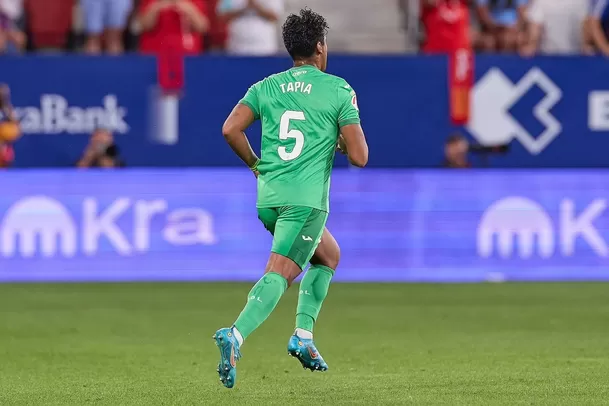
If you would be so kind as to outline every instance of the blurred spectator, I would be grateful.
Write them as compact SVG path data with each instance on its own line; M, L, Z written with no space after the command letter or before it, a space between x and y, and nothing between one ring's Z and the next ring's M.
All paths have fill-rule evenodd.
M279 37L277 29L277 23L284 10L284 0L220 0L218 7L218 14L228 23L228 39L227 50L230 55L262 56L273 55L279 53Z
M458 134L453 134L446 140L444 152L445 152L445 158L442 166L446 168L470 168L471 165L468 159L469 143L466 138Z
M24 5L26 16L26 24L31 37L33 49L41 50L64 50L68 41L68 35L72 29L74 0L25 0Z
M4 52L19 51L24 50L26 43L26 37L24 33L24 11L23 0L0 0L0 53Z
M525 13L528 0L477 0L477 14L481 25L483 41L489 48L501 51L513 52L517 51L522 41L525 22Z
M582 0L533 0L528 14L529 20L526 39L521 51L524 56L532 56L538 53L545 54L577 54L581 52L584 42L582 28L586 15L586 11L582 4Z
M471 45L470 30L470 17L466 0L422 0L421 20L425 30L425 38L422 48L425 53L449 53L458 49L464 48L469 49Z
M10 90L8 86L4 84L0 84L0 111L1 115L0 122L0 168L6 168L10 166L14 159L14 151L11 144L16 141L20 136L21 134L18 121L10 101Z
M123 32L127 24L128 18L133 6L132 0L81 0L82 9L87 37L85 47L85 51L92 54L99 54L104 47L108 53L115 54L119 54L123 52Z
M224 51L226 49L227 37L227 25L225 20L218 15L218 5L221 0L207 0L207 8L210 21L210 27L207 36L208 43L210 50Z
M589 0L589 13L584 30L584 40L593 46L597 50L605 56L609 56L609 42L606 34L609 27L609 0Z
M125 165L120 156L118 148L114 142L114 139L110 131L103 129L97 129L92 135L88 144L80 160L78 161L77 166L83 168L113 168L124 167Z
M5 144L1 142L0 143L0 169L4 169L10 167L14 159L14 152L12 146L9 144Z
M186 54L194 54L201 53L203 49L203 35L209 28L209 22L204 1L200 0L142 0L138 10L136 22L141 32L140 41L140 51L144 53L159 53L169 50L182 52Z

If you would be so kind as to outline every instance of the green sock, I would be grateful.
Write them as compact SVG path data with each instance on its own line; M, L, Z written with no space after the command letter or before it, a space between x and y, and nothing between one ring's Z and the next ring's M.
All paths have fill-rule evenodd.
M324 300L328 293L330 282L335 272L331 268L319 265L314 265L307 271L300 284L296 320L296 328L300 328L312 332L314 324L318 316Z
M264 275L254 286L249 293L247 303L234 324L237 329L244 339L248 336L264 322L272 312L287 288L287 280L282 276L273 272L269 272Z

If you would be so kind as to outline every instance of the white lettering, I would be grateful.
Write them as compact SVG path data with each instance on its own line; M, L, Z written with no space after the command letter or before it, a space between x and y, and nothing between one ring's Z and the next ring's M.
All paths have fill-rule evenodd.
M597 131L609 131L609 91L594 91L589 93L588 104L588 123L590 130Z
M88 198L83 202L83 249L86 254L91 255L97 253L99 244L99 238L104 235L120 255L128 255L132 253L132 248L122 231L116 224L116 220L130 207L130 199L126 198L120 198L113 202L103 213L97 214L97 203L94 199Z
M81 107L77 106L71 106L66 98L57 94L43 94L40 98L40 106L34 106L16 107L15 112L21 123L22 131L27 134L35 133L52 134L64 133L79 134L91 133L97 127L102 126L116 133L123 134L129 132L129 127L125 120L128 111L119 105L117 97L111 94L105 96L102 100L102 106Z
M290 92L299 92L304 93L311 94L312 89L312 85L311 84L307 84L304 82L291 82L286 85L287 84L280 84L283 93Z
M165 212L167 209L167 202L163 200L145 201L141 200L136 202L134 208L134 245L136 250L143 252L149 250L150 246L150 225L153 217L158 214Z
M192 209L184 209L176 210L170 213L167 218L167 224L163 232L164 239L168 242L175 245L192 245L199 244L211 245L218 242L214 232L212 216L204 210L194 208Z
M560 212L561 220L560 224L561 230L561 243L563 254L567 256L573 255L575 248L575 242L578 236L581 236L598 255L604 257L608 255L608 247L593 224L594 220L606 209L607 205L605 199L595 199L577 218L575 212L575 203L571 200L564 200L561 204L561 208Z

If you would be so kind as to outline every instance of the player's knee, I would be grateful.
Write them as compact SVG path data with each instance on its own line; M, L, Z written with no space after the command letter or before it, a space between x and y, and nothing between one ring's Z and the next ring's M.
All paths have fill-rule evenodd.
M271 272L276 273L284 277L287 282L289 287L292 283L300 274L303 270L294 261L284 256L274 253L272 253L266 266L265 273Z
M326 254L328 254L324 259L322 266L323 265L330 268L334 270L336 270L339 264L340 260L340 247L336 243L333 248Z

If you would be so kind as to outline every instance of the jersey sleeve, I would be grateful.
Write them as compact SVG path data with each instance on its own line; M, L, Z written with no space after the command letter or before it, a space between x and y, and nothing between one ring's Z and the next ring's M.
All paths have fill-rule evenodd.
M256 120L260 119L260 104L259 100L260 82L258 82L249 88L249 89L245 95L240 101L239 104L247 105L252 111Z
M359 109L357 103L357 97L355 91L345 82L339 85L338 94L338 105L339 109L338 118L338 125L341 127L352 124L359 124L360 122Z

